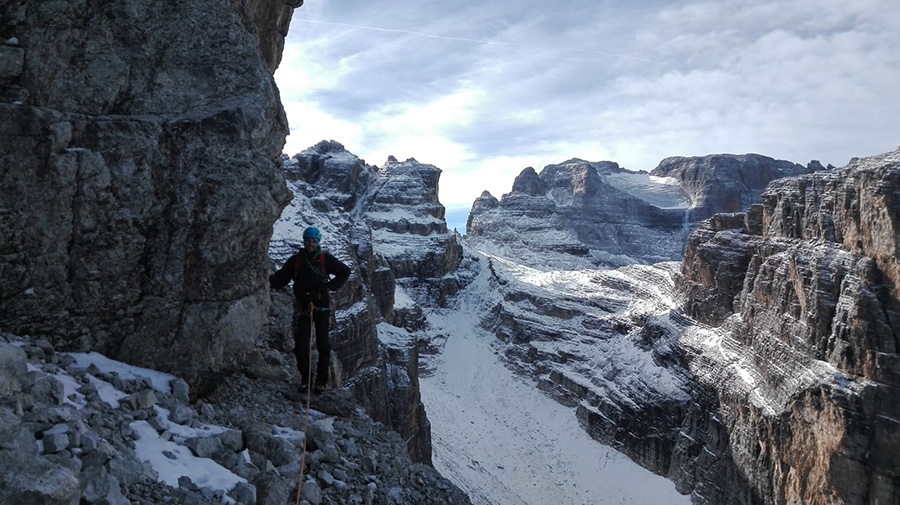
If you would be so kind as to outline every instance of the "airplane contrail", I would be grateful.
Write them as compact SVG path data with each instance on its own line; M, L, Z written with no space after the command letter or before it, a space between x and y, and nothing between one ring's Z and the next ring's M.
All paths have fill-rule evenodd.
M385 32L406 34L436 39L477 43L485 44L511 46L521 45L523 44L508 43L485 40L456 37L441 36L427 33L407 30L385 28L370 26L333 22L299 18L294 18L298 21L320 24L362 29Z
M405 34L441 40L456 41L490 45L525 47L544 47L536 44L501 42L489 40L443 36L422 32L407 30L386 28L371 26L316 20L300 18L294 18L294 20L309 23L335 26L384 32ZM579 51L596 55L608 57L630 59L650 63L656 63L652 60L623 54L608 53L586 49L576 49Z

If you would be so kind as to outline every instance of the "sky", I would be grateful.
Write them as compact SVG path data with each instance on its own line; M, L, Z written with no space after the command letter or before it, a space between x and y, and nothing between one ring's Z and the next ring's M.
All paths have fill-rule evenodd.
M294 12L280 68L274 73L291 128L284 151L290 156L322 140L336 140L371 165L382 165L390 154L401 160L410 158L442 168L439 199L449 209L468 209L484 189L498 197L510 191L514 178L528 165L538 169L573 158L614 161L630 170L652 170L664 157L751 152L804 164L814 159L841 167L851 159L894 150L900 145L900 50L900 2L893 0L777 0L649 1L570 0L559 4L533 0L398 1L308 0Z

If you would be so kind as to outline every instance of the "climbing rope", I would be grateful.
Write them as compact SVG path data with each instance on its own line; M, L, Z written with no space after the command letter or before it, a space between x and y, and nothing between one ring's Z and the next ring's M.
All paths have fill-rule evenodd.
M312 350L313 342L312 333L314 330L313 303L309 301L308 309L310 326L309 327L308 358L306 378L307 386L306 411L306 417L304 427L304 433L297 492L296 501L296 505L300 505L305 467L305 459L307 451L307 446L308 432L310 420L310 411L312 382L311 378L312 374Z

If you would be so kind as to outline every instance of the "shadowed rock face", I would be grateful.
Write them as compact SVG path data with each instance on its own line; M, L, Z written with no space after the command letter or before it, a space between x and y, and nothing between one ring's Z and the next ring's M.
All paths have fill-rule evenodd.
M198 383L203 374L229 369L235 350L257 337L268 302L265 259L271 226L290 197L283 182L279 158L288 127L271 74L281 54L278 39L290 18L291 7L275 1L230 2L225 0L162 2L151 0L102 3L79 1L7 2L0 7L0 40L16 37L19 45L3 47L16 63L0 72L0 213L1 329L46 336L66 349L94 349L126 361L169 371Z
M823 168L815 161L807 167L758 155L716 155L694 158L667 157L653 172L628 172L611 162L591 162L575 159L556 165L548 165L538 175L532 167L525 168L514 182L512 190L498 201L486 191L473 205L467 225L467 239L476 247L531 262L533 252L563 253L582 266L611 266L681 260L687 235L702 220L716 213L741 211L760 201L760 196L767 183L777 178L806 173Z
M801 175L824 169L818 161L812 161L806 167L789 161L777 160L756 154L734 155L719 154L700 157L670 157L661 161L650 175L673 178L678 181L679 185L690 197L692 204L690 220L694 222L707 218L717 213L743 212L752 204L760 203L760 195L770 181L782 178Z
M691 236L684 264L686 311L702 322L721 326L723 347L733 358L730 363L705 351L702 339L683 337L687 366L699 379L698 402L707 413L689 415L691 443L683 444L681 451L698 455L687 459L697 464L693 479L705 480L704 503L895 503L900 493L900 432L897 428L900 417L900 312L898 308L898 250L900 243L900 150L878 156L854 161L842 170L774 181L750 213L708 220ZM746 479L742 491L733 487L735 473ZM702 463L704 451L717 456ZM743 369L743 378L727 371Z

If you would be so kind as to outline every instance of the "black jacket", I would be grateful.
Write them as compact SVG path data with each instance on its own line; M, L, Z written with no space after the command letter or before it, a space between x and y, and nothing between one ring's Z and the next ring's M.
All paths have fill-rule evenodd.
M309 255L303 250L289 258L279 270L269 277L271 288L281 288L293 280L293 292L298 302L302 305L311 301L317 307L329 307L329 297L328 292L339 289L349 277L351 272L350 268L332 255L320 249L315 254ZM324 265L324 273L320 270Z

